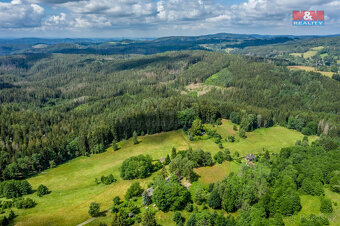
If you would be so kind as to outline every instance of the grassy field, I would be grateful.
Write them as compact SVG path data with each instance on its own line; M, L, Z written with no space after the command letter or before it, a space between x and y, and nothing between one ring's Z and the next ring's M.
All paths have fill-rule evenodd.
M15 225L75 225L84 221L90 218L87 212L89 204L94 201L99 202L102 210L110 208L112 204L112 198L118 195L123 199L126 189L135 181L124 181L119 176L119 168L124 160L129 157L141 154L150 154L154 160L164 157L171 152L172 147L176 147L179 150L183 150L189 147L198 148L211 152L213 155L219 151L218 145L211 140L203 140L190 142L185 133L181 130L139 137L140 144L134 146L131 140L119 142L120 150L114 151L110 147L106 152L88 157L80 157L70 161L55 168L47 170L28 180L35 190L41 184L45 185L52 191L52 193L40 198L34 194L28 195L39 204L32 209L22 210L13 209L18 216L15 220ZM231 153L238 151L242 156L252 152L259 153L265 148L272 152L278 152L280 148L294 144L296 140L302 139L303 135L293 130L291 130L278 126L274 126L276 127L259 129L251 133L247 133L248 139L239 139L234 143L223 142L224 147L230 149ZM236 163L226 163L210 167L197 169L202 184L207 184L213 181L222 179L228 173L232 171L237 171L238 167ZM223 125L215 127L224 139L229 135L233 134L238 137L237 132L232 130L233 124L229 121L223 119ZM101 184L97 185L94 180L98 177L112 173L118 179L117 183L106 186ZM172 215L168 216L161 220L166 214L159 212L156 217L162 222L167 222ZM152 177L138 180L145 187ZM316 139L311 137L310 140Z
M319 47L314 47L310 49L310 50L303 53L290 53L289 55L297 57L301 57L301 56L306 59L309 58L313 57L314 56L321 50L325 47L321 46L317 46Z
M340 194L332 192L328 189L325 189L325 195L326 197L331 199L333 203L333 213L329 214L324 214L320 213L320 197L318 196L304 195L300 196L301 200L302 209L301 210L298 214L290 217L286 217L284 220L286 225L298 226L300 222L301 218L305 218L309 216L311 214L313 214L317 216L322 215L326 216L329 220L330 221L330 225L339 225L340 219ZM334 205L334 202L336 202L337 206Z
M328 77L332 77L333 73L334 74L333 72L317 71L314 67L308 66L288 66L289 69L294 70L298 70L313 71L321 73L321 74L326 76Z

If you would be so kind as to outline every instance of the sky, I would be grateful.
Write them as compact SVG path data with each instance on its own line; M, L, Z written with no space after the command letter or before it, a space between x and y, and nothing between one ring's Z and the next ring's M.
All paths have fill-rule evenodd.
M276 35L327 35L340 33L340 0L0 0L0 38L35 37L58 38L123 38L140 38L187 35L199 35L219 33L267 34ZM292 26L292 10L325 10L325 26L316 26L308 27Z

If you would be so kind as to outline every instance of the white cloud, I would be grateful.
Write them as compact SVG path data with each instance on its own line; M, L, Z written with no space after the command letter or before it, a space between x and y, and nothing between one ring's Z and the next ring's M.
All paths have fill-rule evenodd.
M9 2L0 2L0 28L14 28L33 27L37 27L41 26L41 21L44 15L44 9L40 6L36 4L32 4L25 1L15 0Z
M229 5L219 4L212 0L92 0L13 0L9 3L0 3L0 28L32 28L45 30L63 30L79 32L110 31L133 31L137 34L149 30L153 30L156 37L165 34L179 35L196 33L231 32L241 32L245 33L278 30L283 32L291 30L291 15L293 10L324 10L327 18L325 29L331 30L339 27L340 15L340 0L249 0L244 3ZM44 10L49 14L44 16ZM46 10L42 7L48 7Z

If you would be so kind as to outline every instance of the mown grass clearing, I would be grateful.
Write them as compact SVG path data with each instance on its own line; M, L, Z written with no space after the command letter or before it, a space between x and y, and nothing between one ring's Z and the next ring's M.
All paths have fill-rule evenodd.
M94 201L100 203L103 210L110 208L112 204L112 198L118 195L123 198L126 190L135 180L128 181L120 179L119 172L119 168L124 160L129 157L141 154L150 154L155 161L171 153L172 146L180 150L184 150L190 147L194 148L199 148L211 152L212 156L220 150L217 144L214 143L212 139L190 142L186 134L181 130L139 137L140 143L134 146L131 139L119 143L121 149L113 152L112 148L108 148L106 152L88 157L80 157L70 161L55 168L47 170L39 175L28 179L35 190L41 184L45 185L53 192L40 198L33 194L28 196L37 201L38 205L32 209L22 210L13 209L18 216L15 220L15 224L20 225L75 225L84 221L90 218L87 211L90 203ZM259 153L265 148L272 152L277 152L283 147L294 145L295 141L304 137L301 133L279 126L269 128L261 128L247 134L248 138L239 140L234 143L230 143L223 141L223 146L230 149L231 153L238 151L242 156L252 152ZM197 169L200 173L201 178L200 181L205 184L211 181L220 179L229 172L237 170L236 163L227 163L212 167L212 169ZM223 120L221 125L216 127L223 138L233 134L237 137L237 132L231 130L233 124L227 120ZM94 179L111 173L119 180L115 183L110 185L96 184ZM145 188L148 182L152 180L152 177L144 179L138 179ZM156 215L158 219L167 214L160 212ZM164 223L172 219L172 213L169 213L171 217L164 219ZM216 171L218 174L214 175L215 179L208 178ZM97 219L100 223L101 218ZM310 138L311 141L316 138ZM161 219L159 223L163 222Z
M312 71L320 73L323 75L324 75L328 77L332 77L333 73L334 74L333 72L317 71L314 67L308 66L288 66L289 69L294 70L299 70Z
M310 215L313 214L317 216L322 215L326 216L329 220L330 221L330 225L338 225L340 218L340 209L339 205L340 199L340 195L336 193L332 192L328 189L325 189L325 195L326 197L331 199L333 203L333 213L329 214L324 214L320 212L320 197L318 196L304 195L300 196L301 200L302 209L301 210L297 215L294 215L290 217L285 217L284 220L286 225L298 226L299 225L302 218L306 218ZM333 202L337 202L338 204L336 207Z

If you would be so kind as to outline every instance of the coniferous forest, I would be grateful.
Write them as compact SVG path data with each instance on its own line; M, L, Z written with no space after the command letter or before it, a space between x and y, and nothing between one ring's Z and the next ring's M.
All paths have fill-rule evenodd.
M303 63L307 66L319 61L317 56L304 61L300 57L268 56L266 48L295 47L289 41L284 44L273 44L269 42L267 47L256 47L235 46L240 49L231 54L208 50L190 50L168 51L150 55L130 54L66 53L26 53L0 56L0 214L7 214L2 224L14 220L16 215L7 216L10 208L22 209L35 208L39 203L26 196L36 191L39 198L54 192L43 184L34 190L27 180L76 158L88 157L105 152L111 147L116 153L120 152L121 143L131 139L136 147L140 144L140 137L178 130L184 131L191 143L201 139L213 139L221 150L214 156L206 149L169 150L164 162L160 163L152 156L140 154L126 159L120 163L120 174L105 173L96 183L112 186L119 180L153 178L148 186L142 187L136 182L126 191L122 190L121 195L113 200L111 225L156 225L154 213L132 202L135 197L142 197L144 206L156 205L159 211L174 213L173 221L179 225L288 225L284 218L299 213L302 207L300 195L320 196L321 213L331 213L337 204L325 196L326 189L339 194L340 144L340 82L335 78L339 70L337 59L331 58L319 71L334 71L333 79L316 71L292 70L286 66ZM231 143L248 139L247 135L258 130L279 126L301 132L305 137L297 141L295 146L285 147L276 153L265 152L257 156L255 167L241 162L245 156L238 156L235 150L225 150L223 141ZM192 193L179 182L180 176L192 183L200 178L195 170L201 167L211 167L226 161L242 164L238 173L231 173L222 179ZM235 136L223 137L211 128L222 124L222 120L230 121L240 136L235 140ZM326 225L330 222L326 215L309 215L300 220L299 225ZM338 38L302 41L304 47L326 45ZM95 217L100 216L100 204L92 202L88 214ZM327 47L330 57L340 57L334 49ZM145 189L152 188L152 196ZM316 137L312 142L308 137Z

